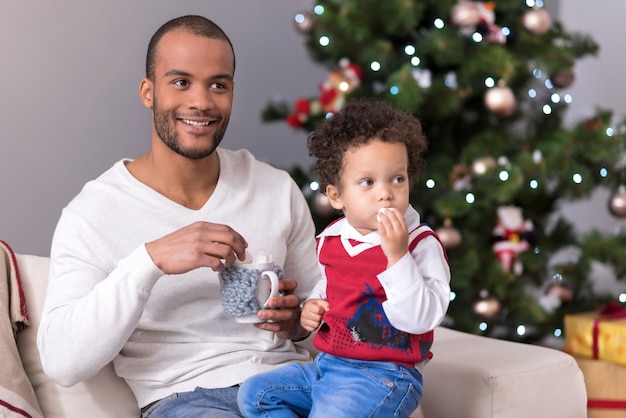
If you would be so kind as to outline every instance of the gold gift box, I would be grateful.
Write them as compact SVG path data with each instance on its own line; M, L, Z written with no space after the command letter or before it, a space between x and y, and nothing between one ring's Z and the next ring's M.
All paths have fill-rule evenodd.
M579 357L575 358L584 376L588 400L588 418L622 418L626 417L626 366L616 364L607 362Z
M596 312L569 314L564 316L565 351L572 355L612 362L617 364L626 365L626 317L613 318L604 316Z

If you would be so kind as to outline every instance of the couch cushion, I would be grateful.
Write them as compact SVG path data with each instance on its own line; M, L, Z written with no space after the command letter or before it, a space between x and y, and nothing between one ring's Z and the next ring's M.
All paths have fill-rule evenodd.
M46 289L49 267L49 258L18 254L17 259L22 279L31 326L18 335L18 346L24 367L30 379L43 412L46 418L106 418L115 417L124 418L129 417L138 418L139 412L135 398L126 383L116 375L111 364L108 365L92 378L69 388L58 385L44 374L42 368L36 343L36 336Z
M435 341L432 349L434 356L424 370L425 385L422 406L426 417L506 418L550 417L555 418L586 418L586 393L583 376L573 357L555 349L494 339L439 327L435 332ZM434 388L447 390L447 397L455 398L455 402L435 402L429 401L442 398L428 395Z

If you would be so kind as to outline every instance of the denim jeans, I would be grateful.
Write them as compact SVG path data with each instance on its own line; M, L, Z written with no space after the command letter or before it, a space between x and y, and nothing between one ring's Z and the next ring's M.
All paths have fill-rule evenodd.
M238 397L240 411L247 418L257 417L288 418L298 417L323 418L346 418L369 417L374 418L407 417L417 408L422 396L423 384L422 376L417 370L386 362L364 361L341 358L321 352L312 364L291 364L275 370L250 377L241 386Z
M237 394L239 386L216 389L197 388L193 391L173 394L157 402L142 414L142 418L242 418L237 406Z

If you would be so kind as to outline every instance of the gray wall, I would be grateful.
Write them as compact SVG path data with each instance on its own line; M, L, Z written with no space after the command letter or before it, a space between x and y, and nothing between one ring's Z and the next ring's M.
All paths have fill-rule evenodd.
M312 63L293 24L293 15L311 6L313 2L301 0L198 0L176 1L152 0L36 1L4 2L0 14L0 77L2 81L0 105L0 174L3 188L0 200L0 239L9 243L17 252L47 255L53 231L61 210L83 185L123 157L137 157L149 147L150 115L138 99L138 84L143 74L145 51L149 38L159 25L169 18L188 13L202 14L212 18L224 28L234 43L238 60L234 109L224 145L229 148L248 148L261 159L284 168L310 165L303 132L293 131L281 123L267 124L261 122L260 111L272 97L283 97L291 101L298 97L316 94L318 83L326 78L327 70ZM624 31L620 20L626 11L626 2L569 0L551 5L567 28L589 32L603 46L599 58L587 60L576 67L577 80L570 90L576 99L570 113L578 119L599 103L626 114L626 100L620 89L623 55L619 45ZM622 223L607 214L599 221L608 228L621 227ZM589 206L568 209L572 215L590 219ZM606 196L600 195L602 209L605 214Z

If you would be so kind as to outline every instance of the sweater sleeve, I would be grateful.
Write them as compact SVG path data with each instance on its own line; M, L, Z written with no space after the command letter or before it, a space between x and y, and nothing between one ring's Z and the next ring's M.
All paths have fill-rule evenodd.
M408 253L390 268L379 274L378 278L386 292L387 299L383 304L383 308L392 325L398 329L414 334L420 334L430 331L440 324L444 318L449 305L450 289L450 270L441 245L435 237L430 236L423 239L410 254Z
M53 240L49 281L37 342L44 371L51 378L64 386L71 386L94 375L119 353L138 323L152 288L163 273L154 265L144 245L139 246L107 273L97 254L83 238L97 231L85 231L87 226L81 225L80 218L66 215L59 222Z

